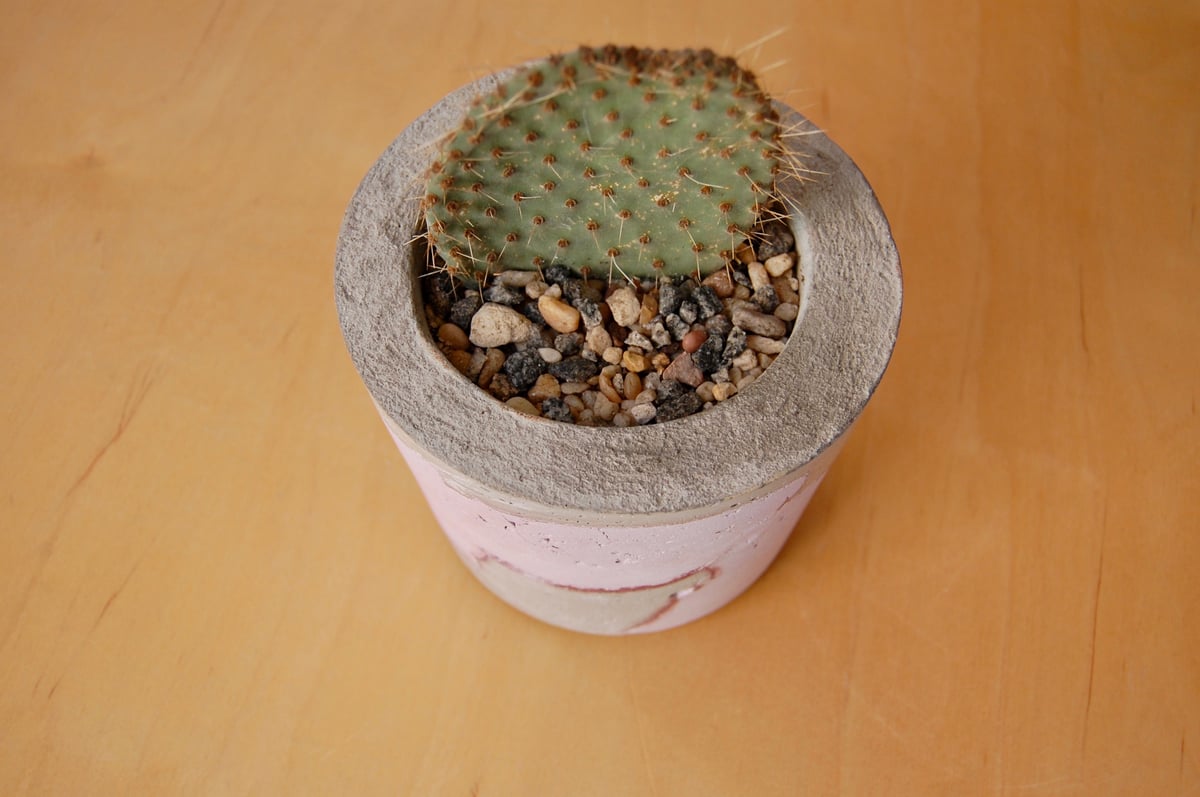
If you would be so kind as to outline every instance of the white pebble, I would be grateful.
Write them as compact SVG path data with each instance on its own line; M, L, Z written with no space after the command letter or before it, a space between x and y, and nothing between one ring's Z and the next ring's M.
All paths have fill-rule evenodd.
M758 335L751 335L746 338L747 351L751 351L772 354L777 354L783 351L785 345L785 341Z
M775 316L786 322L792 322L798 317L798 306L791 303L780 303L774 311Z
M539 280L536 280L524 286L525 294L531 299L539 299L547 290L549 286L546 283Z
M599 355L603 355L607 349L613 346L613 342L611 336L605 328L601 324L588 329L586 337L586 347Z
M757 361L757 355L753 350L745 349L732 361L732 365L742 370L747 370L755 365Z
M528 271L516 269L505 270L494 275L497 280L502 284L508 287L525 287L537 280L537 272L530 270Z
M588 390L589 384L582 382L566 382L561 384L560 389L563 394L566 395L580 394Z
M518 396L510 398L506 402L507 406L519 412L538 417L541 413L529 400L523 397Z
M793 265L793 258L792 253L783 253L767 259L763 264L767 272L773 277L781 276L790 270Z
M626 286L618 289L611 294L606 301L612 312L614 321L622 326L629 327L636 323L640 315L641 305L636 294L632 288Z
M550 347L542 347L537 350L541 358L548 363L556 363L562 360L562 354L557 349Z
M511 308L495 303L485 303L475 314L471 322L470 343L482 348L493 348L527 340L535 330L530 320Z
M654 405L650 403L638 404L629 410L629 414L637 423L643 425L653 420L656 415L656 409Z
M753 289L757 290L770 284L770 278L766 269L762 263L756 262L752 262L747 267L747 272Z

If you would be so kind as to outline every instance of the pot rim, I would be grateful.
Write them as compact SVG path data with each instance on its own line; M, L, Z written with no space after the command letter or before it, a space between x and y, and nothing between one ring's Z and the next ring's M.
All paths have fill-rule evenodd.
M792 226L807 282L802 312L783 351L753 384L731 399L694 415L662 424L621 428L585 427L523 415L496 400L451 366L438 350L425 323L412 238L418 227L420 187L438 140L461 121L471 100L511 75L511 69L481 79L452 92L403 131L369 170L348 206L339 236L335 261L335 294L340 323L350 356L389 427L451 477L486 500L580 517L613 513L632 519L710 509L760 493L808 465L848 430L876 388L894 349L902 305L902 273L888 222L869 183L848 156L796 110L775 101L785 129L812 129L812 134L786 140L804 142L803 161L815 178L802 182L786 176L778 186L793 209Z

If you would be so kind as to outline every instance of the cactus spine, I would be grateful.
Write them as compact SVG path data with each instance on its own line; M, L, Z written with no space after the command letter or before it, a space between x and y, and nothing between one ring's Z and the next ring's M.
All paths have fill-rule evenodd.
M583 48L525 66L493 93L477 99L459 128L444 142L429 174L423 205L428 238L451 270L463 274L566 265L574 269L642 276L710 273L724 264L737 244L748 236L772 194L781 154L777 115L751 72L708 50L673 51L610 47Z

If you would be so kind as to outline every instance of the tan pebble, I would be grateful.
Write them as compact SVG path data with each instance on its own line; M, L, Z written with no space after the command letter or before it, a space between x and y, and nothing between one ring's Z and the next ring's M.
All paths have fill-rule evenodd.
M710 381L706 381L698 386L695 391L698 397L705 402L709 402L713 400L714 395L713 393L714 383Z
M502 350L493 348L487 350L483 365L476 380L476 384L486 389L491 382L493 377L498 373L506 358Z
M772 284L781 303L798 305L799 301L799 296L795 289L791 286L790 281L785 277L777 277L772 280Z
M447 358L456 369L465 375L469 373L472 358L471 354L465 351L456 349L452 349L445 352Z
M639 316L638 323L644 326L648 324L658 315L659 309L658 299L656 293L648 293L642 298L641 309Z
M747 349L756 352L771 354L777 354L783 351L786 341L757 335L748 335L746 341Z
M619 404L610 400L606 395L601 395L596 400L592 409L595 417L607 421L611 420L617 412Z
M538 272L530 270L510 269L505 271L497 272L494 276L500 283L508 287L525 287L533 282L538 281Z
M452 323L444 323L438 329L437 336L440 341L451 348L465 350L470 344L467 334L459 327Z
M518 396L509 399L505 402L508 407L524 414L535 416L540 416L540 412L538 408L526 398Z
M727 268L722 268L712 273L702 281L702 284L713 290L719 298L723 299L730 298L734 292L734 284Z
M774 311L774 315L787 323L793 322L798 316L798 308L796 304L788 303L780 303Z
M642 392L634 399L635 404L652 403L657 400L657 391L650 388L644 388Z
M552 374L542 374L538 378L533 386L528 390L527 395L530 401L540 404L543 401L549 398L557 398L561 396L561 388L557 379Z
M752 288L756 290L770 284L770 277L766 269L762 263L756 261L747 265L747 272L750 279Z
M744 349L732 362L732 366L745 370L754 367L757 361L757 355L752 349Z
M628 327L637 323L640 315L641 305L634 290L627 286L616 289L605 301L609 307L614 321L622 326Z
M663 379L674 380L687 384L695 388L705 381L704 373L694 363L690 353L684 352L674 358L662 373Z
M564 403L575 413L584 409L585 405L579 395L572 394L565 396Z
M736 248L735 252L735 256L740 263L747 264L756 260L754 251L752 247L749 243L743 243Z
M540 357L547 363L555 363L560 362L563 358L562 354L556 349L552 347L542 347L537 350Z
M604 350L601 356L604 361L611 364L618 364L621 362L623 355L623 350L615 346L611 346Z
M612 426L620 428L629 427L635 423L631 415L626 412L619 412L612 418Z
M741 300L748 300L752 295L750 288L740 284L735 287L734 294L734 298Z
M621 400L621 394L615 388L612 383L610 375L601 373L598 386L601 393L610 401L619 403Z
M760 368L765 370L775 359L774 355L766 353L760 353L758 356L758 364Z
M473 381L477 380L486 361L486 353L484 349L475 348L471 353L471 357L470 364L466 372L466 376Z
M744 370L738 366L734 365L729 370L728 379L722 381L730 381L736 384L744 375ZM755 357L753 361L756 365L758 359Z
M796 276L788 278L789 285L793 290L798 291L800 283L802 280L802 278L798 279Z
M773 277L778 277L783 275L792 269L794 263L792 253L783 253L767 259L763 264L767 272Z
M644 425L655 419L656 414L656 407L651 403L643 403L636 406L629 411L630 415L637 424Z
M639 373L647 370L650 366L649 362L646 356L632 350L626 350L622 358L621 364L626 370Z
M565 382L560 385L561 392L566 395L582 393L588 389L589 385L583 382Z
M643 383L639 373L634 372L625 375L622 392L627 399L631 400L637 397L642 391Z
M702 328L690 330L684 337L681 342L681 346L685 352L693 353L698 350L707 339L708 335L706 330Z
M609 365L605 365L601 370L600 374L609 376L610 378L620 372L620 366L617 364L611 364Z
M757 375L753 374L746 374L735 382L738 391L743 391L757 379Z
M712 397L717 401L725 401L736 392L737 388L731 382L722 382L715 384L712 390Z
M763 370L761 367L757 366L747 373L746 376L756 378L762 375Z
M752 334L776 338L782 337L787 331L786 322L772 315L767 315L744 305L733 308L732 315L733 324Z
M472 344L484 348L492 348L526 340L532 335L535 329L531 321L510 307L494 303L484 303L472 319L469 339Z
M585 406L585 407L589 409L594 406L595 401L600 392L596 390L589 390L580 395Z
M560 298L562 295L562 290L561 285L557 284L548 285L543 295L549 296L552 298Z
M651 359L651 365L658 374L660 374L670 365L671 361L670 356L663 352L656 352Z
M527 284L524 288L526 295L531 299L539 299L547 290L549 286L546 283L539 280L536 280Z
M577 423L580 425L592 425L594 422L594 412L590 409L586 408L581 411L577 417Z
M560 333L571 333L578 329L580 322L580 312L560 299L550 296L548 291L538 299L538 309L548 325Z
M611 334L600 325L596 325L588 330L586 336L586 347L597 354L603 355L605 351L613 345Z

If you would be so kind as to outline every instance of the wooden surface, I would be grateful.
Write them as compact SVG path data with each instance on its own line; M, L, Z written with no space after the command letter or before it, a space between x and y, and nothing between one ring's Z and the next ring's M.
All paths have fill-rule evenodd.
M1200 795L1200 417L1200 232L1200 11L1189 3L745 3L611 2L583 27L570 4L197 2L5 3L0 49L0 794L812 795ZM787 33L745 53L771 88L826 128L863 167L890 216L906 270L906 304L898 350L879 392L777 564L744 598L701 623L650 638L594 639L538 625L491 598L456 562L345 354L332 305L332 253L344 206L364 172L400 129L449 90L493 68L584 40L736 49L781 26Z

